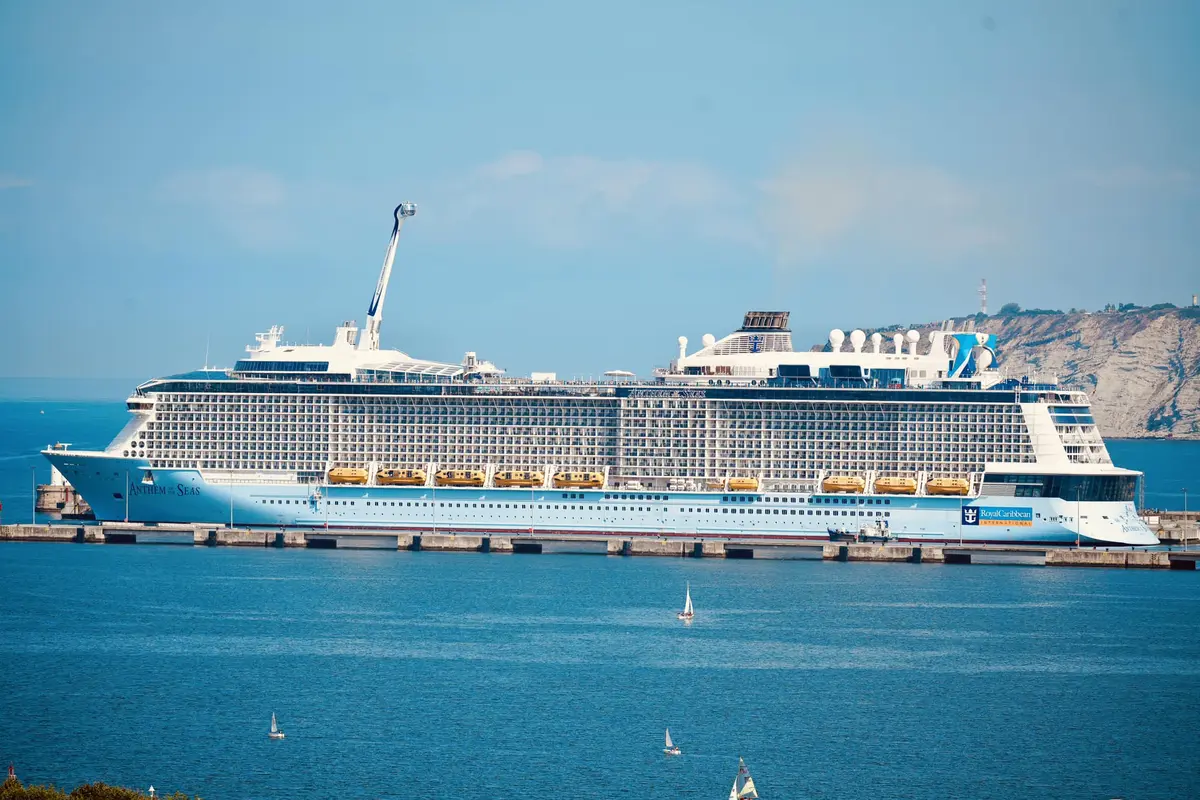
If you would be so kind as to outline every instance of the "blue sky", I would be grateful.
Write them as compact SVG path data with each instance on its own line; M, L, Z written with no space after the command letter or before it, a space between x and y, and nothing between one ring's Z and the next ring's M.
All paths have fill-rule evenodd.
M580 376L618 367L644 372L673 358L676 337L729 332L750 308L790 310L798 343L820 342L828 329L936 319L975 311L979 278L987 277L993 305L1096 308L1108 302L1186 302L1200 285L1200 6L1189 2L1062 0L1057 2L455 3L81 3L0 1L0 337L0 376L149 377L212 363L228 365L268 324L285 324L288 340L328 341L340 319L364 319L398 200L416 200L420 212L405 228L384 318L383 343L420 356L457 361L470 349L520 375L536 369Z

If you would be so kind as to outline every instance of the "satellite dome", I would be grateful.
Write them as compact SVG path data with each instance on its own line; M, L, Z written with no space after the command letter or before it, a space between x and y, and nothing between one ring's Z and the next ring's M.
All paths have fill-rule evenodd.
M839 329L832 329L829 334L829 341L834 352L839 352L846 336L843 331Z
M896 354L901 353L904 338L902 334L896 333L893 337L893 342Z
M870 339L872 346L874 352L878 353L880 350L882 339L882 335L878 332L871 333Z
M866 333L860 329L854 329L850 335L850 339L854 352L861 352L862 347L866 340Z
M682 347L686 347L688 340L686 336L679 336L677 342Z
M710 347L715 344L716 340L714 335L710 333L705 333L702 338L702 343L705 348Z
M919 333L915 330L909 330L905 336L905 337L909 343L914 343L918 342L920 337Z

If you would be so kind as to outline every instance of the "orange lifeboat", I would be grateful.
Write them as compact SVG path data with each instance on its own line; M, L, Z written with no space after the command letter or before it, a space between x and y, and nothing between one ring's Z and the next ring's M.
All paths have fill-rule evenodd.
M927 481L925 487L927 494L931 495L966 496L969 492L969 481L964 478L936 478Z
M904 495L911 495L916 493L917 487L916 479L904 477L881 477L876 479L874 486L876 492L881 494Z
M427 476L424 470L414 469L386 469L376 472L376 485L382 485L417 486L425 484Z
M825 478L822 483L822 490L827 493L859 493L863 492L866 486L866 482L862 477L856 476L831 476Z
M558 472L553 477L553 484L555 488L602 488L604 481L602 472Z
M438 486L463 487L483 487L485 482L485 472L478 470L440 470L435 475L435 481Z
M496 487L505 488L513 487L530 488L544 486L544 473L537 471L513 471L507 470L494 473L493 483Z
M346 484L359 485L367 483L368 473L366 469L348 468L332 468L328 474L328 479L330 484Z

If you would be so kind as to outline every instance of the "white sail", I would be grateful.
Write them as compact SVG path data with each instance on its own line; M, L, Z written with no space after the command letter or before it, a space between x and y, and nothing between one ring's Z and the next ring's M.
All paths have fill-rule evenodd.
M665 734L665 747L668 749L673 749L674 745L669 732L669 727Z
M272 713L270 732L273 734L278 732L276 717L274 713Z
M686 595L685 607L683 612L685 616L690 616L694 615L692 600L690 594L690 582L687 586Z
M756 800L759 796L753 781L745 765L743 760L739 757L739 768L731 789L729 800Z

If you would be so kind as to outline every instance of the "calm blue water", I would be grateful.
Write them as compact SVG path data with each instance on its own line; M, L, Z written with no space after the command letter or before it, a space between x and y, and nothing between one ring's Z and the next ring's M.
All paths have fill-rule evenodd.
M72 785L89 780L184 790L207 798L574 797L725 798L740 754L746 758L765 798L1180 798L1200 795L1195 733L1200 722L1200 581L1196 573L673 559L40 544L0 544L0 761L14 760L24 780ZM699 616L689 628L674 619L689 580ZM660 754L666 724L686 753L677 760ZM272 710L289 736L281 743L265 737Z
M103 448L119 432L129 417L123 402L84 401L0 400L0 502L3 506L3 518L10 521L29 521L31 513L33 468L39 483L49 482L49 465L37 452L53 442L70 442L76 449ZM1120 466L1143 471L1146 475L1145 505L1149 508L1176 510L1183 508L1183 489L1187 489L1193 507L1200 508L1200 471L1194 467L1200 463L1200 441L1134 440L1114 441L1107 443L1114 462Z
M1195 573L672 559L22 544L0 544L0 762L14 760L24 780L72 785L91 780L189 791L207 798L451 797L725 797L740 754L746 757L765 798L1087 797L1174 798L1200 795L1194 735L1200 722L1200 581ZM30 465L44 482L49 469L32 453L52 440L101 447L125 421L121 403L1 402L0 407L0 494L7 518L28 516ZM1196 442L1113 442L1117 462L1148 471L1147 504L1167 504L1198 455ZM688 628L673 619L690 580L700 617ZM677 760L661 756L662 730L669 725L686 754ZM273 710L289 736L281 743L264 736Z

